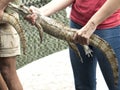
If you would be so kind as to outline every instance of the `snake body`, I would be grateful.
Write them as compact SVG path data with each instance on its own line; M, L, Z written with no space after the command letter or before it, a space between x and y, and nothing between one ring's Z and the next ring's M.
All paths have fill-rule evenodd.
M26 42L25 38L24 33L18 19L14 16L12 14L4 13L2 18L0 22L1 23L8 23L12 25L13 27L14 25L15 30L16 30L20 37L20 40L22 44L23 52L25 54L26 43L25 40Z
M80 53L76 45L76 44L73 43L73 39L72 39L77 30L77 29L70 28L61 23L58 22L53 19L42 15L38 13L38 17L35 23L35 25L38 29L38 30L40 33L42 39L42 33L44 32L53 36L59 39L61 39L67 41L69 45L76 53L80 58L81 60L81 62L83 62L81 57L80 54ZM119 77L118 68L118 64L116 56L114 51L108 43L104 40L98 36L94 34L90 37L90 43L88 43L92 46L97 48L102 51L105 56L110 64L112 69L114 78L114 83L116 87L118 84L118 75ZM11 3L7 6L10 8L14 10L20 14L24 17L29 14L31 14L31 11L30 13L29 8L23 5L18 6ZM88 55L91 55L91 52L88 46L83 46L85 50ZM16 27L18 26L14 25L12 26ZM23 38L23 35L20 37ZM10 20L9 18L8 20ZM21 35L20 33L19 35ZM21 40L23 40L22 38Z

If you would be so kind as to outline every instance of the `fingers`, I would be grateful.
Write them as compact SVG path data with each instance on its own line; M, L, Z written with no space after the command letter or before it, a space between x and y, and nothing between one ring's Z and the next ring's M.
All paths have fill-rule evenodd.
M35 14L30 14L32 15L28 15L27 17L30 23L32 23L34 25L37 18L37 15Z
M89 40L88 36L84 33L83 34L80 30L76 32L73 38L74 42L77 43L81 44L82 45L89 45Z
M37 13L38 9L37 11L36 7L32 6L30 6L30 11L33 13Z
M89 45L89 38L85 35L84 34L80 36L80 39L78 39L79 43L81 43L83 45Z
M75 33L73 37L73 39L74 43L78 43L78 33Z
M33 25L34 25L37 18L38 17L36 13L35 12L34 8L36 7L32 6L30 8L30 12L33 13L28 15L24 18L31 23Z
M34 13L34 6L30 6L30 8L29 8L32 13Z

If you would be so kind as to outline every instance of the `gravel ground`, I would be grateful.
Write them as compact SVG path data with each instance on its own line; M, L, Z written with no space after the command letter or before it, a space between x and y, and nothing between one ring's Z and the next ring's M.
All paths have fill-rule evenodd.
M68 49L61 51L45 57L41 59L35 61L17 70L18 74L18 75L23 86L24 90L75 90L74 88L74 84L73 75L70 62L69 60L69 56ZM107 90L108 90L108 89L104 81L100 71L98 67L97 69L97 90L103 90L101 89Z

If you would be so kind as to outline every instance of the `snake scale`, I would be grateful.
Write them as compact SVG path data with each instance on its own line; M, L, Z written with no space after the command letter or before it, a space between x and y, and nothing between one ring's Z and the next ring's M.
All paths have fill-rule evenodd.
M70 28L61 23L58 22L53 19L42 15L38 13L38 17L35 23L36 28L37 27L40 34L40 37L42 41L42 37L43 33L44 32L53 36L59 39L61 39L67 41L69 45L76 53L80 58L81 60L81 62L83 62L81 57L80 54L80 53L76 45L76 44L73 43L73 39L72 39L77 30L77 29ZM114 83L116 87L118 84L118 79L119 75L118 68L118 64L117 59L115 53L109 44L104 40L98 36L94 34L90 37L90 43L88 43L92 46L97 48L102 51L105 56L110 64L111 66L114 78ZM25 48L25 41L24 34L20 26L18 25L20 25L18 21L19 20L13 19L10 18L15 18L5 13L3 16L2 20L3 22L7 22L15 27L20 37L23 44L24 50ZM23 16L24 17L29 14L31 14L31 13L28 7L27 7L23 5L15 5L11 3L9 3L8 8L11 8L12 9ZM91 51L88 46L84 45L86 46L83 45L84 48L87 55L89 56L91 55Z
M16 18L14 18L16 17L11 14L5 13L4 12L3 17L0 22L1 23L8 23L12 25L13 27L14 25L15 30L16 30L20 37L20 40L22 44L23 52L25 54L26 43L25 40L26 42L25 38L24 33L21 27L21 24L20 24L18 19Z

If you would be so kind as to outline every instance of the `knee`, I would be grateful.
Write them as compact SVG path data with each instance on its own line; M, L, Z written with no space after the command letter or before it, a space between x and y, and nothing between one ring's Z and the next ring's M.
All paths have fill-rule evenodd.
M1 73L4 77L4 75L9 75L9 65L1 65L0 68Z
M1 60L0 63L0 70L2 75L5 75L9 73L10 68L10 64L9 63L4 61L5 60Z
M9 76L9 73L14 73L14 72L16 69L16 61L15 57L7 57L3 58L0 58L0 69L2 76L4 73L4 75L8 74Z

